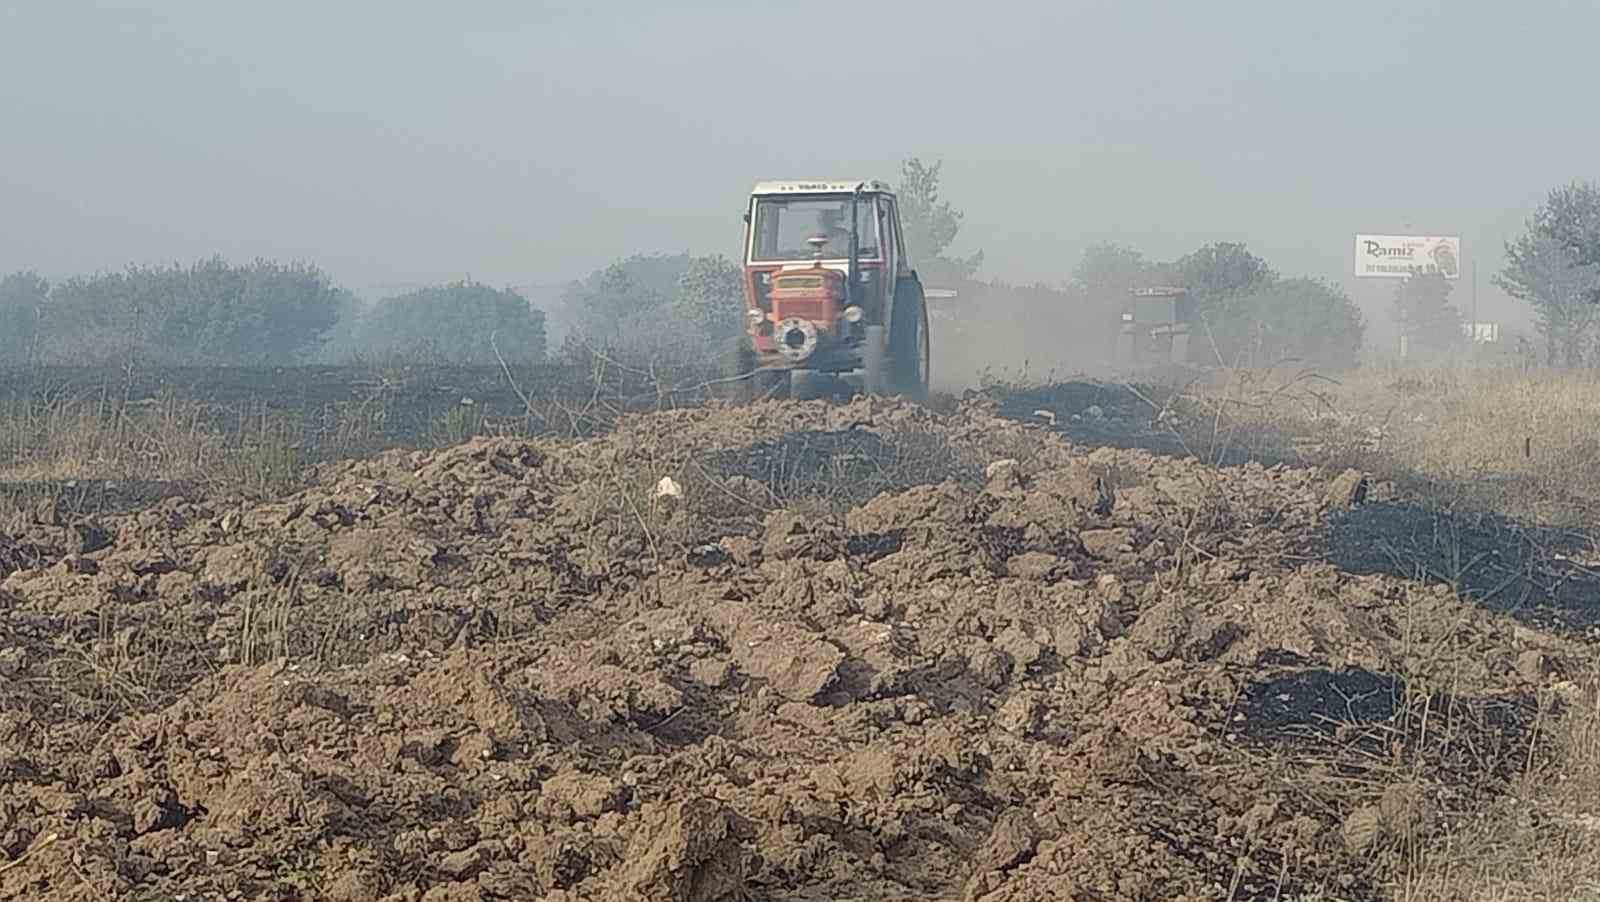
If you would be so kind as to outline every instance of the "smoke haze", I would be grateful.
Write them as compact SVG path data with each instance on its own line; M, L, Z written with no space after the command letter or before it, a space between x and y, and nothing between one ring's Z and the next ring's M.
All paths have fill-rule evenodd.
M173 0L161 3L13 0L0 13L0 273L31 268L50 278L207 256L309 260L363 294L464 277L513 286L562 283L633 252L737 253L745 191L759 178L863 174L894 179L904 157L944 160L943 195L967 215L954 251L984 250L983 278L1061 282L1090 242L1109 239L1169 260L1210 241L1242 241L1283 272L1344 282L1382 334L1390 285L1350 279L1350 236L1359 231L1461 234L1464 253L1463 306L1478 263L1481 318L1521 319L1526 309L1489 285L1502 247L1551 185L1592 175L1600 125L1588 112L1600 62L1591 49L1600 9L1577 1L1486 5L1354 1L1319 7L1248 0L1220 5L1125 2L1022 3L984 6L815 2L682 5L466 2L414 7L373 2L242 4Z

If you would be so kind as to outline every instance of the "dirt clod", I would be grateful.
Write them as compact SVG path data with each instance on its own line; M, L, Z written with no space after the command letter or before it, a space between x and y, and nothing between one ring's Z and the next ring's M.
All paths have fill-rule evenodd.
M1354 469L1346 469L1331 481L1327 489L1325 497L1329 506L1337 510L1347 510L1363 502L1368 494L1369 482L1366 474Z
M1030 811L1020 808L1009 808L1001 813L977 857L976 864L980 870L995 871L1010 870L1032 856L1039 839L1037 826Z

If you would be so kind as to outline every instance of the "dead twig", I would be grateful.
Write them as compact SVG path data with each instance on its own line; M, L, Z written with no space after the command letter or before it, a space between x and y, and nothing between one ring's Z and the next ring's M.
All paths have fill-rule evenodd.
M42 840L25 851L12 861L0 864L0 875L23 864L32 856L42 851L60 840L60 833L50 833Z

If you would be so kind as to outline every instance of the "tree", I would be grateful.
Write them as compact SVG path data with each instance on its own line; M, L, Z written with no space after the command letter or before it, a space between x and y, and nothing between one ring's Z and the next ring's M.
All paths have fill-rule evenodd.
M1177 281L1186 289L1196 336L1190 340L1202 342L1199 346L1191 345L1190 355L1223 354L1230 357L1244 351L1256 335L1261 313L1255 305L1255 295L1278 281L1278 276L1264 260L1254 255L1241 243L1220 242L1204 246L1179 259L1173 266Z
M683 363L704 362L720 352L743 325L742 268L722 255L698 257L686 253L677 255L635 255L612 264L567 287L558 305L566 328L561 354L570 361L587 361L594 352L603 352L608 358L643 365L646 361Z
M308 362L324 365L337 365L348 361L352 355L360 350L359 345L362 338L361 331L365 324L365 318L372 306L351 292L341 289L335 306L337 317L335 324L321 336L316 352L307 356Z
M675 315L701 338L706 347L717 347L737 334L743 324L743 279L741 267L722 255L693 258L679 279Z
M247 361L254 357L265 362L297 362L317 347L322 337L337 323L344 295L318 268L301 264L286 265L259 259L249 266L231 266L217 256L194 265L183 278L186 294L161 333L167 348L181 348L187 344L212 349L211 362Z
M1343 291L1324 281L1307 278L1276 279L1229 303L1229 329L1218 338L1224 355L1248 354L1258 365L1273 365L1293 360L1307 366L1341 369L1355 366L1365 329L1359 308Z
M503 357L507 362L536 363L544 361L546 350L544 315L513 290L498 290L482 284L464 280L411 292L381 301L361 318L355 332L354 349L364 353L406 355L460 365L494 365Z
M564 292L558 307L569 341L599 347L613 347L654 323L657 331L665 325L662 320L679 295L680 283L693 260L688 253L675 255L633 255L592 273L584 281L571 283Z
M964 215L939 198L941 162L928 166L915 157L902 163L901 181L896 189L902 227L909 257L925 284L953 284L972 279L982 265L983 255L981 250L966 258L951 258L945 253L958 235Z
M1495 278L1495 283L1514 296L1535 306L1540 332L1545 336L1548 362L1565 361L1569 366L1578 364L1597 324L1596 311L1600 303L1600 215L1600 188L1587 183L1573 183L1553 189L1529 220L1525 234L1506 244L1507 264Z
M40 333L40 324L45 314L49 293L49 283L33 272L19 272L0 279L0 363L27 363L35 359Z
M1201 312L1222 314L1232 301L1250 294L1274 282L1279 277L1264 260L1254 255L1241 243L1220 242L1207 245L1179 259L1173 266L1195 309Z
M1549 234L1527 234L1507 244L1507 264L1494 281L1512 296L1531 303L1536 311L1538 332L1545 338L1548 365L1578 366L1600 320L1600 305L1591 300L1600 289L1600 264L1581 264L1581 252Z
M1448 300L1454 284L1442 274L1436 272L1418 274L1404 279L1395 288L1394 316L1410 347L1425 352L1443 353L1459 346L1465 340L1462 315Z
M1142 252L1109 242L1101 242L1086 248L1072 274L1075 285L1086 294L1089 300L1099 305L1121 306L1132 289L1151 286L1147 283L1160 280L1165 268L1146 259Z
M1545 202L1534 214L1530 232L1552 239L1574 256L1574 262L1580 266L1600 266L1600 188L1590 183L1572 183L1550 191ZM1600 287L1587 294L1591 302L1600 302Z

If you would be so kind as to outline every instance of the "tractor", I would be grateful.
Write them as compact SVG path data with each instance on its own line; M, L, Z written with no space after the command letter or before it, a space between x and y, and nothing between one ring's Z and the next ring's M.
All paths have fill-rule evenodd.
M731 352L730 379L739 400L806 395L824 383L837 387L855 382L864 394L926 399L930 369L929 323L924 290L905 248L896 196L888 183L873 181L765 181L754 186L746 212L743 263L744 324Z
M1121 327L1118 343L1118 358L1123 364L1131 366L1153 366L1182 365L1187 362L1190 325L1190 307L1186 290L1178 287L1132 289L1121 314Z

